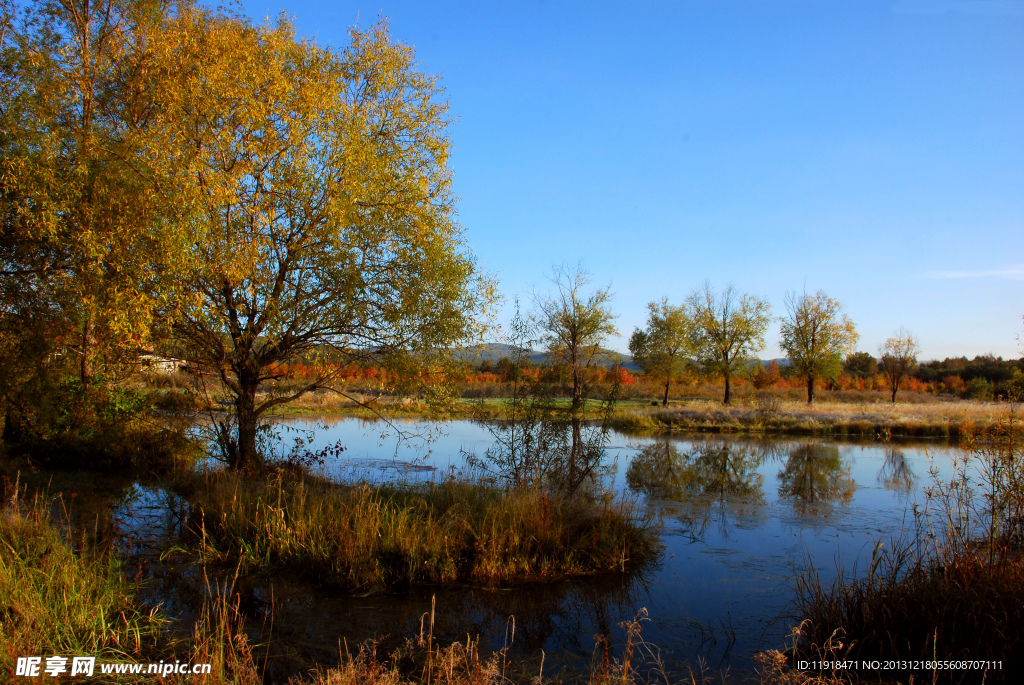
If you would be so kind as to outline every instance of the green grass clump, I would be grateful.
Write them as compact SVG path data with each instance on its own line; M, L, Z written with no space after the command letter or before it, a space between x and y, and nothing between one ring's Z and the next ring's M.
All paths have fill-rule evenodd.
M192 546L204 560L239 564L243 571L297 572L323 583L355 590L379 588L416 582L440 583L447 582L495 583L633 569L656 554L656 536L647 523L628 504L555 496L533 489L504 489L483 483L454 481L403 486L342 485L315 479L278 478L262 479L222 473L208 475L191 498Z
M135 607L133 586L125 583L118 560L109 553L74 550L51 520L46 500L38 496L23 502L16 491L0 512L0 673L14 673L17 657L34 655L93 656L99 661L125 661L156 641L162 621L155 611L145 611Z
M611 427L624 432L635 433L653 433L658 432L664 429L664 425L655 419L650 412L645 411L629 410L630 411L618 412L613 414L609 422Z

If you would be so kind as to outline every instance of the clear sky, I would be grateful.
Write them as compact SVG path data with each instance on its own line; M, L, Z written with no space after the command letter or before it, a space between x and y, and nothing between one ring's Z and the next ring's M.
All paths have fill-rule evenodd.
M1019 358L1024 309L1024 0L972 0L676 2L441 2L374 0L247 0L243 6L254 18L288 12L302 35L339 48L347 43L347 27L388 17L393 37L414 47L423 71L442 75L451 107L455 188L469 245L485 268L497 274L507 301L545 287L552 264L582 262L600 284L611 282L621 335L610 346L624 351L630 331L644 323L646 302L666 296L677 303L705 279L764 296L783 315L786 292L823 290L843 303L862 334L858 349L872 352L902 324L919 337L925 358L992 353ZM778 325L771 329L763 358L777 356Z

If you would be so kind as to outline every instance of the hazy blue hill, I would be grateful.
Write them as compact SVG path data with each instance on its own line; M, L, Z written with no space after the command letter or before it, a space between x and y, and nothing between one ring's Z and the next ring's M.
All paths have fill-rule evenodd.
M496 362L502 358L513 358L516 349L511 345L500 343L486 343L458 349L453 352L455 359L466 361L472 364L479 364L486 360ZM638 371L630 356L610 350L601 350L595 362L601 365L611 366L617 363L623 367L632 371ZM547 353L528 349L524 351L534 364L544 364L547 360Z
M486 343L458 349L452 353L455 359L468 362L474 365L478 365L488 359L492 364L503 358L513 358L516 349L510 345L502 343ZM632 372L640 372L639 368L633 361L631 356L611 350L601 350L596 363L603 366L612 366L617 363ZM545 352L527 349L526 354L533 364L542 365L547 362L548 356ZM788 358L759 360L762 365L766 366L774 360L783 369L790 365Z
M513 358L516 348L510 345L501 343L486 343L458 349L453 352L453 357L458 360L465 361L475 364L479 364L486 360L493 363L502 358ZM536 357L543 357L543 353L537 353L536 351L527 349L526 353L532 360Z

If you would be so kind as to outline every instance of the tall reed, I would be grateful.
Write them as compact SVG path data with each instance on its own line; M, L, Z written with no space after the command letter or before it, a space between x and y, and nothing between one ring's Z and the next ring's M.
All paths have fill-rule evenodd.
M712 679L706 671L671 674L667 671L657 648L642 639L643 624L648 620L646 610L642 608L633 620L620 624L627 637L617 657L612 655L612 645L604 636L596 636L590 671L584 674L562 672L549 668L545 672L545 656L542 650L538 659L512 660L509 654L515 635L515 620L511 617L503 646L486 656L481 652L479 639L468 636L465 642L455 642L443 648L433 637L434 613L433 606L417 638L407 640L404 645L385 658L378 654L376 643L369 641L360 646L355 655L345 651L338 667L318 669L308 681L296 682L292 685L500 685L574 682L586 685L639 685L643 683L662 683L666 685L695 685L699 683L726 682L725 677Z
M951 477L942 478L934 467L924 508L916 508L912 528L888 544L878 543L866 576L850 579L841 574L831 585L823 582L813 567L797 579L797 604L805 620L798 631L793 653L806 659L915 660L922 662L972 660L998 663L973 673L926 667L917 668L917 676L946 681L959 679L1001 681L1024 669L1024 555L1024 468L1019 424L1013 407L986 442L970 442L965 456L955 458Z
M210 664L210 674L178 676L169 682L208 685L227 683L234 685L258 685L265 681L257 665L256 646L251 644L245 630L245 617L239 606L240 598L234 593L233 583L211 583L207 579L202 609L193 630L187 654L190 664Z

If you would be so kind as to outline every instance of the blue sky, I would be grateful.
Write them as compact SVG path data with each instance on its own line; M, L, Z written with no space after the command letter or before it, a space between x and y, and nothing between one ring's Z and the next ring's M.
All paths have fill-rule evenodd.
M452 111L453 166L460 222L481 265L497 274L506 301L546 287L552 264L582 262L599 284L611 283L621 336L610 345L623 351L632 328L644 324L646 302L666 296L677 303L705 279L764 296L783 315L786 292L821 289L843 302L862 335L858 348L876 354L879 343L902 325L920 338L924 359L992 352L1017 359L1024 312L1024 0L729 2L440 2L249 0L243 6L256 19L283 11L293 16L300 34L340 48L347 42L347 27L387 17L395 39L413 46L424 71L442 76ZM779 356L777 325L769 331L764 357Z

